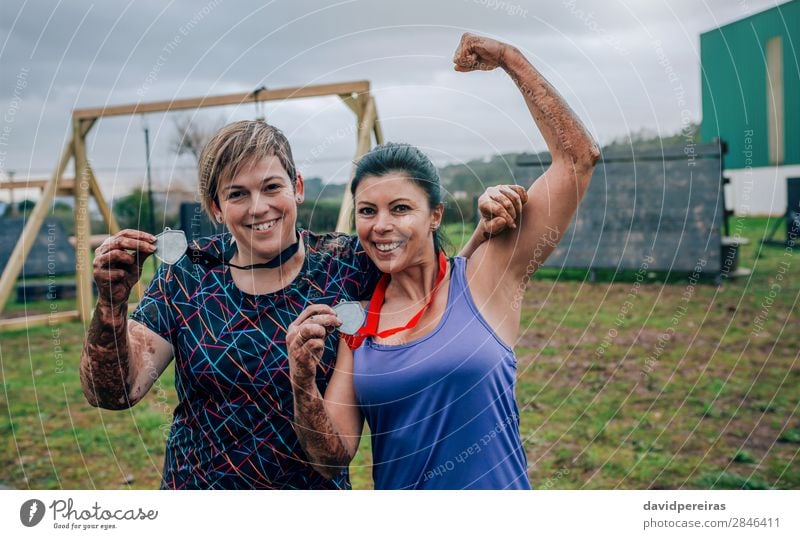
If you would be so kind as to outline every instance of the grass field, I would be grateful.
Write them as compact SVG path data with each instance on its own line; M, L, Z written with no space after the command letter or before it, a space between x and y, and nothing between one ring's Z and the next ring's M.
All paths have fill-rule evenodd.
M589 283L585 271L542 270L528 286L522 306L522 334L516 347L519 364L517 396L521 412L521 425L534 489L593 488L744 488L800 488L800 321L797 308L800 285L797 254L779 247L761 246L758 241L771 227L767 218L747 218L733 222L751 242L740 251L740 265L754 270L751 276L715 286L708 281L693 286L684 275L601 272L601 281ZM84 328L80 322L0 334L0 375L4 387L0 395L0 482L15 488L127 488L150 489L158 487L168 426L175 401L172 372L168 369L145 400L129 411L113 412L91 408L83 399L77 373ZM364 442L351 469L354 488L371 487L368 443ZM48 302L8 306L18 313L50 312ZM459 227L448 227L454 245L464 240ZM74 308L64 299L54 309Z

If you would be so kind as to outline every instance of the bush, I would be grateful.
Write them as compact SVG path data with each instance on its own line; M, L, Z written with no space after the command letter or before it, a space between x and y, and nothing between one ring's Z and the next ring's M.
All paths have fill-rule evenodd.
M150 207L147 194L140 188L136 188L128 195L116 199L113 203L113 212L121 229L135 229L157 234L166 226L177 229L179 225L179 214L165 214L157 208L153 220L155 229L150 230Z
M335 231L341 203L337 200L324 200L308 201L298 206L298 213L297 222L300 227L321 233Z
M443 218L443 222L446 224L463 223L471 225L473 223L475 211L474 210L474 203L472 198L456 200L451 198L446 201L445 210Z

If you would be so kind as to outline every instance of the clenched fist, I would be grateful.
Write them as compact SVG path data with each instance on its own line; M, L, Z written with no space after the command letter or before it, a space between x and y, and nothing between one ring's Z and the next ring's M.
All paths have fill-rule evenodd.
M504 67L504 57L506 50L511 46L490 38L483 37L468 33L464 33L461 38L459 45L453 57L455 71L466 72L477 70L481 70L485 71L492 70L498 67Z

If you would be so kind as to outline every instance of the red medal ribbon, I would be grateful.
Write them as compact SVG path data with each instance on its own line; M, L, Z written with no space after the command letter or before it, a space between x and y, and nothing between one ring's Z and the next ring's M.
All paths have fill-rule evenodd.
M357 349L367 337L372 336L383 338L393 335L399 332L414 328L432 303L438 288L446 275L447 261L444 252L439 251L439 269L435 284L428 300L424 306L403 326L378 331L380 319L380 314L384 301L386 289L391 279L391 274L384 274L377 284L368 306L366 319L364 325L353 335L342 335L351 350Z

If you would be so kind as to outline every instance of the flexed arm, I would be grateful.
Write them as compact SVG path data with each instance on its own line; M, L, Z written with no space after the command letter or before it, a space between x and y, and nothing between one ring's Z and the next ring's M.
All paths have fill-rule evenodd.
M491 239L476 249L467 266L470 287L484 316L507 343L514 343L519 332L520 310L512 307L519 304L526 279L542 265L564 235L569 223L588 187L594 167L600 155L597 145L577 116L555 89L531 63L513 46L491 39L464 33L454 57L455 70L462 72L500 68L506 72L519 89L534 122L542 134L552 157L552 163L528 190L528 203L523 207L518 227Z
M600 155L597 145L580 120L556 90L518 49L509 44L465 33L454 57L456 71L492 70L499 67L505 70L521 92L535 124L542 134L552 158L552 163L545 173L535 181L528 191L530 202L523 208L521 226L489 242L494 247L495 255L508 264L508 269L516 280L522 277L531 265L536 269L547 258L563 235L581 199L587 190L593 169Z

